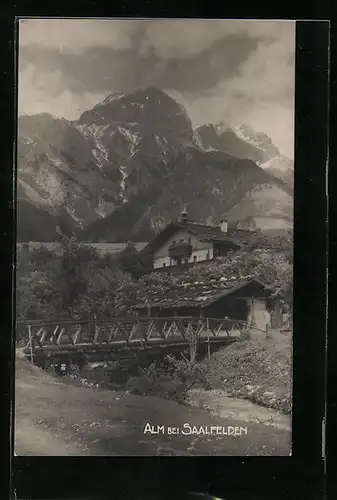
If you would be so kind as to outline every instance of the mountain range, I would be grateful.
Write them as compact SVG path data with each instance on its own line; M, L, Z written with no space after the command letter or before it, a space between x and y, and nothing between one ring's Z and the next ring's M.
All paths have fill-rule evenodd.
M190 119L184 107L160 89L148 88L129 94L112 94L89 110L85 111L76 121L55 118L49 114L29 115L21 116L18 121L17 174L17 241L58 241L60 228L64 234L76 234L79 240L91 242L132 240L145 242L176 216L187 205L190 219L209 224L217 224L225 216L230 222L256 226L266 230L287 228L292 225L293 209L293 163L282 155L266 134L256 133L247 126L235 127L225 123L204 125L194 130Z

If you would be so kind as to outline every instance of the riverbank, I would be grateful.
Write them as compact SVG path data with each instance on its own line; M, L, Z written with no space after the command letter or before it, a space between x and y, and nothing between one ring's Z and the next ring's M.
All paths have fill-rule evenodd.
M187 401L190 406L207 411L211 414L225 419L232 418L242 422L251 423L257 423L266 425L291 432L291 416L267 407L261 406L244 399L228 396L225 391L215 389L207 390L197 388L188 390L188 397Z
M220 391L222 395L248 400L263 407L269 408L290 416L292 407L292 335L284 334L279 331L270 331L267 340L256 339L244 340L231 345L217 352L209 359L202 361L200 368L207 383L211 389Z

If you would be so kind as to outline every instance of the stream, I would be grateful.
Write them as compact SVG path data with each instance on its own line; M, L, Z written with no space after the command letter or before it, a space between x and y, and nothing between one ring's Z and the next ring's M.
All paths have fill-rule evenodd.
M126 380L130 375L130 370L125 370L123 376L119 365L117 372L109 367L95 364L87 367L79 373L69 373L64 377L43 371L23 359L16 360L15 448L18 455L55 455L134 456L174 455L241 456L288 456L291 451L290 417L257 405L247 400L229 396L222 390L208 390L195 386L185 392L182 404L160 394L136 394L130 390Z
M291 416L284 414L273 409L268 408L255 404L248 400L229 396L223 391L214 389L208 390L197 388L188 391L188 405L199 408L207 411L214 415L224 418L228 418L250 423L259 423L275 427L281 429L291 431Z
M194 387L189 390L185 404L190 407L206 411L211 415L222 418L238 420L247 423L262 424L291 432L291 415L287 415L276 410L256 404L246 399L229 396L224 390L218 389L213 389L207 390L200 387ZM121 395L129 392L126 387L110 385L111 379L115 379L116 373L111 378L111 373L109 369L100 363L93 363L82 375L86 378L82 379L85 385L94 384L98 382L97 387L105 379L110 381L105 387Z

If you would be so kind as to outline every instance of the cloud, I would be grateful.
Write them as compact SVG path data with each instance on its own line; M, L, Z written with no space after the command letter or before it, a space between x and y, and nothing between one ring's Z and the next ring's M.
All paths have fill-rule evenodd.
M247 124L258 130L268 133L284 154L293 156L295 22L285 21L185 20L75 20L43 19L39 20L26 20L20 23L19 110L22 114L46 111L58 116L74 119L82 112L91 107L111 92L131 92L141 87L156 86L168 92L186 107L194 125L222 120Z
M146 28L143 44L149 48L150 46L156 55L162 58L187 58L199 53L205 49L210 47L216 40L233 35L244 35L246 38L257 39L270 37L270 39L291 37L294 27L294 23L281 21L229 20L167 20L149 22Z
M188 58L161 58L153 53L147 53L146 57L139 57L139 51L138 47L117 50L107 47L89 47L84 53L64 52L56 48L50 49L38 50L34 47L22 47L20 51L20 62L29 62L38 67L40 71L50 72L57 68L64 74L64 88L73 87L75 92L83 86L86 90L94 92L103 91L132 91L138 88L150 85L154 86L176 88L180 90L200 92L207 90L215 85L219 80L233 76L242 62L248 59L256 47L257 42L246 37L235 35L230 35L215 41L208 47Z
M109 47L117 50L121 50L131 48L133 41L133 37L139 29L139 22L124 20L112 21L104 19L99 20L87 19L28 19L20 21L19 30L19 42L21 47L33 47L41 49L50 49L63 50L70 53L83 53L86 49L94 47Z
M18 109L19 115L24 114L35 114L47 112L56 117L64 117L70 119L75 119L84 111L91 108L105 97L105 93L93 93L87 92L75 93L68 90L60 90L63 86L63 74L58 70L41 73L37 71L35 66L31 64L26 64L19 76Z
M74 53L80 53L89 48L98 47L106 47L116 50L121 50L135 47L135 41L139 56L145 56L150 52L161 58L183 58L192 56L211 46L216 40L231 35L243 34L247 37L256 38L267 37L284 39L292 35L294 23L288 21L252 20L176 20L172 19L156 20L146 19L142 20L116 19L48 19L24 19L20 21L20 46L25 47L38 47L42 49L60 49Z

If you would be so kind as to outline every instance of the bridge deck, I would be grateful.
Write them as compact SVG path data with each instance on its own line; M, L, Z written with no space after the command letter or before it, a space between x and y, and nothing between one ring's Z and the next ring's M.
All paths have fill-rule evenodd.
M125 317L99 321L74 321L48 322L34 321L22 323L18 323L17 327L26 329L28 336L28 342L24 351L27 355L42 352L49 355L100 352L113 352L125 350L147 350L156 347L183 347L199 344L225 344L236 339L248 327L245 322L227 319L180 317L158 318L146 317L142 318L136 317Z

